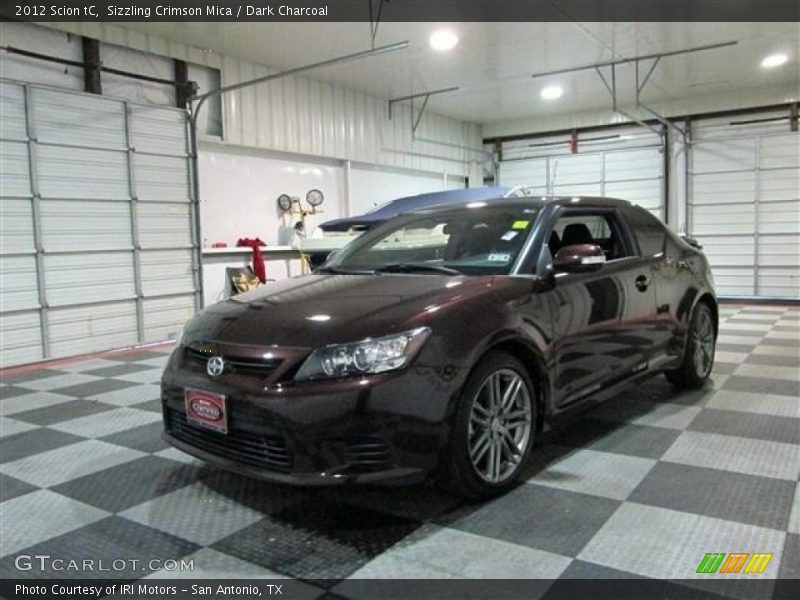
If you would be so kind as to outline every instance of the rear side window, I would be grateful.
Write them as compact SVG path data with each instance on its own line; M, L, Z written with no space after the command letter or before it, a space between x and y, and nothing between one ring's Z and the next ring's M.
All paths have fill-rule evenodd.
M655 216L643 209L637 208L631 208L624 211L625 216L638 242L643 257L651 257L663 253L665 244L666 234L665 226Z

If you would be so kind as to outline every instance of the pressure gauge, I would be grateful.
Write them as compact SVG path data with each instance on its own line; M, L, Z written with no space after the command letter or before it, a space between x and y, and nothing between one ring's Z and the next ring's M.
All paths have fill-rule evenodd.
M292 205L292 199L286 194L281 194L277 199L277 203L280 210L285 212L290 210Z
M317 189L311 189L306 196L306 200L311 207L315 208L319 206L323 203L324 199L323 193Z

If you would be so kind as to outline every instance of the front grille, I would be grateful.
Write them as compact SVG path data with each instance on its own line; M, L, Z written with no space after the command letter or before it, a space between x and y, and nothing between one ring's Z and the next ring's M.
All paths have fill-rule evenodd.
M346 444L346 453L348 462L352 471L360 473L373 472L391 469L393 464L391 452L385 441L379 438L369 437L355 439L349 440Z
M291 468L291 457L284 439L278 435L269 435L231 427L228 434L224 434L188 424L185 413L167 406L165 413L167 432L175 438L201 450L242 463L275 471L288 472Z
M265 378L276 369L283 362L279 359L253 359L223 355L226 367L226 372L243 375L261 378ZM185 350L185 359L188 364L198 369L205 370L207 362L213 354L193 348L187 347Z

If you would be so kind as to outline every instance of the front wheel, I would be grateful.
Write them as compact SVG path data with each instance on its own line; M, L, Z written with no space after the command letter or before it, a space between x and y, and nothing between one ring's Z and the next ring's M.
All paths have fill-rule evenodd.
M486 497L503 493L513 486L530 452L534 439L536 427L535 389L524 365L513 356L496 350L486 355L471 374L459 400L449 447L442 458L443 484L461 495L474 498Z
M701 302L696 306L688 333L688 338L682 364L679 368L665 372L667 379L678 388L688 388L693 389L701 387L709 377L713 367L715 351L716 333L711 310L707 304Z

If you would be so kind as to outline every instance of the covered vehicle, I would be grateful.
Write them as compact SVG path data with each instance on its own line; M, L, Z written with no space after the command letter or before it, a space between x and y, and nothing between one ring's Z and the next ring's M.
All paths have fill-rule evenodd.
M508 192L510 188L500 187L479 187L428 193L399 198L383 204L362 215L332 220L321 224L320 228L326 232L346 232L353 229L360 230L365 230L380 224L398 215L421 209L435 206L456 204L479 201L492 200L502 197Z

